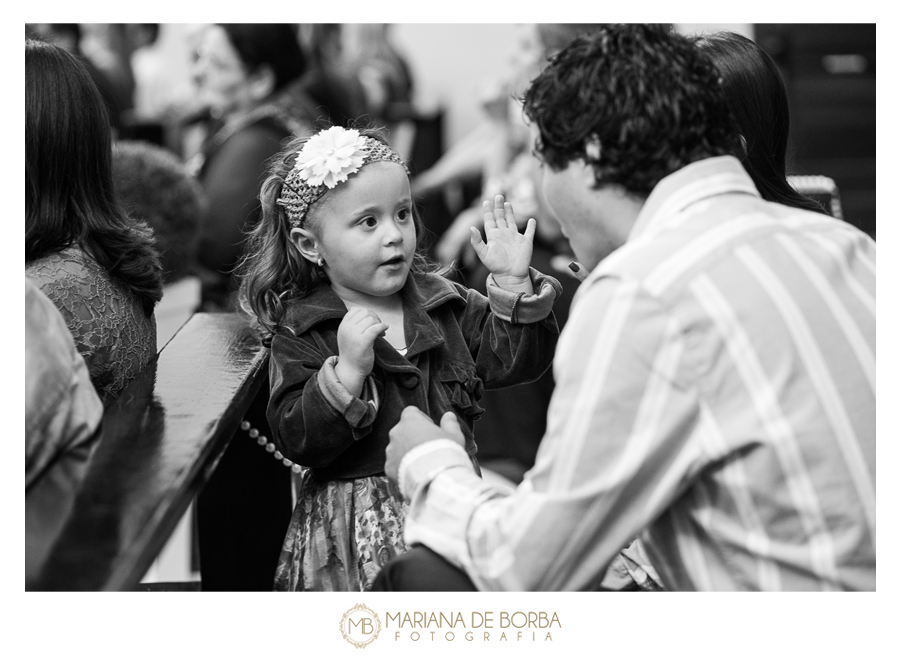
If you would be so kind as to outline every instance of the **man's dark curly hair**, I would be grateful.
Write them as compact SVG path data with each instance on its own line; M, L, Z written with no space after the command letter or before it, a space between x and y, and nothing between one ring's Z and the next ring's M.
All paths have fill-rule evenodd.
M565 169L570 161L581 158L593 165L597 185L617 184L633 195L647 197L662 178L693 162L709 157L732 153L737 134L720 88L719 74L708 58L687 38L677 34L668 26L627 24L603 26L594 33L579 37L553 58L527 91L524 100L524 113L540 130L534 149L543 162L556 171ZM600 158L585 151L586 140L600 140Z

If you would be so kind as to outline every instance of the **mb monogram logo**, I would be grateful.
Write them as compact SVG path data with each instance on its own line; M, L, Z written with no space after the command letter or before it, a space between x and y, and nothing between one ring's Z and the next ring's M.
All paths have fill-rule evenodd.
M340 624L340 629L344 639L358 648L363 648L375 640L381 630L381 621L376 613L363 604L357 604L343 615Z

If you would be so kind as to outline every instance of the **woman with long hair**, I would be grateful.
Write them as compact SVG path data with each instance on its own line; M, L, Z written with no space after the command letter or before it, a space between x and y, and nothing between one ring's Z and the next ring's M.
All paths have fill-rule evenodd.
M764 199L803 209L825 212L821 205L797 192L787 181L786 163L790 128L790 114L787 94L782 77L775 63L767 53L751 39L734 32L722 31L698 36L694 42L712 58L721 76L726 102L732 114L741 137L743 151L737 154Z
M106 105L83 64L66 50L40 40L25 40L25 139L26 143L25 182L25 272L61 311L87 364L94 385L104 402L116 396L129 380L156 355L155 305L162 297L161 268L151 229L145 223L130 219L118 203L111 172L112 139Z

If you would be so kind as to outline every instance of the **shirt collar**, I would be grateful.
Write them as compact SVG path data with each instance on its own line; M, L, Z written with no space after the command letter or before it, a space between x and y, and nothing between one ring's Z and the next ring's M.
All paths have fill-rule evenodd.
M657 231L680 212L693 204L710 197L728 193L740 193L760 196L752 180L737 158L730 156L718 156L709 158L690 164L662 179L652 191L642 208L629 234L628 241L632 241L641 236Z

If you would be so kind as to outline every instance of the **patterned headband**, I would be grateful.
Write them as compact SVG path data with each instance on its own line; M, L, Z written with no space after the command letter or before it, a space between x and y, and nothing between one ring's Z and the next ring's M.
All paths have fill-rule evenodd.
M386 161L397 163L409 174L409 170L398 154L389 146L374 138L361 135L358 130L333 126L312 136L297 155L293 167L285 179L280 196L275 203L285 208L291 228L301 228L310 206L323 196L328 190L347 180L349 175L358 172L362 166L373 162Z

